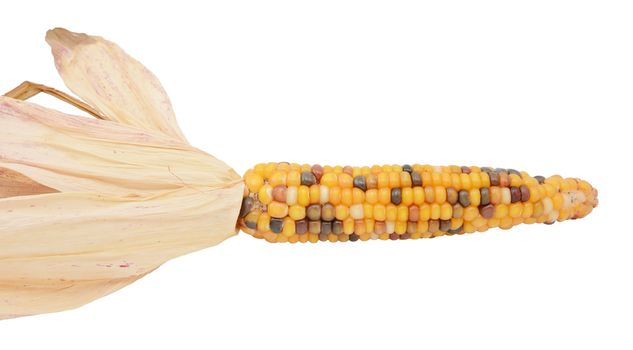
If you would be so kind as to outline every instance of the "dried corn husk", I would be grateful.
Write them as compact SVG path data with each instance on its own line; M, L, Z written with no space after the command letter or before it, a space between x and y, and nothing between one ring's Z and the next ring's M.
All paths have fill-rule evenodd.
M127 285L155 269L169 259L216 244L236 233L235 225L243 191L242 179L226 164L186 143L176 123L170 103L158 80L144 67L113 44L101 38L55 29L46 36L53 49L56 64L67 86L108 119L101 120L69 115L34 104L0 96L0 238L0 319L75 308Z

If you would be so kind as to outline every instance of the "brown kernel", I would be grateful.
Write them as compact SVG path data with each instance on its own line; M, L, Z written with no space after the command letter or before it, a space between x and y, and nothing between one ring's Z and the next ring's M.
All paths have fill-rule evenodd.
M459 204L455 204L454 206L453 204L453 218L460 218L463 216L464 208L464 207Z
M407 224L407 233L410 234L416 233L417 229L417 220L415 221L409 221Z
M321 209L321 219L324 221L330 221L334 220L335 216L335 208L332 204L328 203L325 203Z
M527 185L524 184L519 187L521 194L521 200L522 202L526 202L529 201L530 197L530 193L529 189Z
M317 234L321 233L321 221L309 221L308 225L308 229L310 233Z
M461 172L466 174L470 174L471 173L471 169L469 167L463 166L461 168Z
M480 213L483 218L488 219L492 218L494 215L495 210L495 206L491 204L489 204L485 206L480 206L479 211L480 209Z
M451 226L451 221L449 220L440 220L439 229L440 231L445 232L449 231Z
M321 206L317 204L312 204L314 205L310 205L307 209L307 215L308 219L313 221L320 220L321 218Z
M449 187L447 188L446 189L447 196L447 200L450 204L454 205L458 200L458 192L453 187Z
M295 230L297 234L304 234L308 232L308 224L306 220L299 220L295 222Z
M408 216L408 220L417 222L419 219L419 207L416 205L411 205L409 208Z
M384 234L386 231L386 225L384 221L376 221L374 225L374 232L377 234Z
M520 201L521 199L521 190L517 187L514 186L510 188L511 199L511 203L515 203Z
M328 234L319 234L319 240L323 242L328 241Z
M544 184L545 182L545 177L538 175L533 178L540 184Z
M389 236L390 239L393 240L397 240L399 239L399 235L396 233L391 233Z
M321 233L326 234L332 233L332 222L328 221L322 221L321 224Z
M440 222L437 220L431 220L427 223L429 223L428 228L428 232L433 233L435 233L439 231L440 226Z
M374 174L368 174L366 177L366 188L369 189L376 189L377 187L377 176Z
M490 204L490 189L488 188L481 188L480 191L480 204L483 206Z
M493 171L488 173L489 175L490 182L491 186L499 186L500 182L500 178L498 173Z
M319 165L313 165L311 169L311 170L315 177L317 182L319 182L324 172L323 168Z
M504 171L503 171L499 173L499 182L501 187L509 187L510 185L510 179L508 173Z
M514 174L520 177L521 177L521 173L518 171L514 169L508 169L508 173L510 174Z
M272 191L272 195L273 199L279 202L285 203L287 198L287 187L284 185L279 185L274 187Z
M411 235L410 233L406 232L402 234L399 237L399 239L404 240L410 239Z
M350 166L344 166L343 169L343 173L345 173L351 176L353 176L353 168Z

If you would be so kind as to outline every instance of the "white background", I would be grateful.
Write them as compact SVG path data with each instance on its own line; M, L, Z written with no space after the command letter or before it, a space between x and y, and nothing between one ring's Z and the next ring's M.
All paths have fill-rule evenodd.
M372 349L632 349L633 343L631 192L631 117L633 113L633 13L626 1L460 1L419 2L281 1L175 2L168 4L55 1L4 2L0 24L0 89L4 92L26 79L65 89L55 70L43 33L54 25L102 36L114 41L153 70L170 94L184 132L192 143L227 162L241 173L258 162L279 161L349 165L421 163L514 167L534 174L571 176L585 178L600 190L600 206L586 219L552 225L530 225L502 231L431 240L303 245L273 245L242 234L212 248L173 260L145 278L112 295L73 311L0 321L0 349ZM45 96L34 101L77 113Z

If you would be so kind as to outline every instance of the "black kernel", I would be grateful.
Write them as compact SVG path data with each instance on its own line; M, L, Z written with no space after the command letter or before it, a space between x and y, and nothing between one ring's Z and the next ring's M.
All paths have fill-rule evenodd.
M411 165L406 164L402 166L403 171L410 173L412 173L413 169Z
M481 199L480 200L480 204L483 206L490 204L490 192L489 188L481 188L480 191L481 196L480 194Z
M362 191L366 191L367 189L366 180L365 176L356 176L355 178L354 176L353 183L354 187L361 189Z
M439 230L443 232L448 232L450 229L451 225L451 221L449 220L440 220L440 223Z
M521 173L518 171L514 169L509 169L506 171L510 174L514 174L520 177L521 177Z
M419 172L415 171L411 172L412 185L415 186L423 186L421 174Z
M397 205L401 204L402 200L402 193L400 188L393 188L391 191L391 202L396 205Z
M246 216L249 213L253 206L254 202L252 198L250 197L245 197L242 202L241 207L239 214L239 217L242 218Z
M316 180L316 176L313 173L308 171L305 171L301 173L301 179L300 177L301 185L310 186L316 184L317 178Z
M283 228L283 219L275 218L271 218L270 223L270 230L274 233L281 233L281 232Z
M544 184L545 182L545 177L543 176L538 175L533 178L537 180L539 184Z
M353 233L349 235L349 240L353 242L354 242L358 241L360 237L355 233Z

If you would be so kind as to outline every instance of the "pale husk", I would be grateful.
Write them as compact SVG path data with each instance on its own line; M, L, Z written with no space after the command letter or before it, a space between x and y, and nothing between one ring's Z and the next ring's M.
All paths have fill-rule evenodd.
M69 87L110 118L101 120L68 115L33 104L0 96L0 184L9 188L0 194L0 319L63 310L77 307L125 286L152 271L169 259L216 244L236 233L235 225L243 192L242 179L226 164L186 143L177 126L164 92L151 73L113 44L91 37L57 29L48 35L61 73ZM88 66L93 62L99 62L101 71ZM66 59L81 68L68 68ZM105 82L106 77L116 77Z

